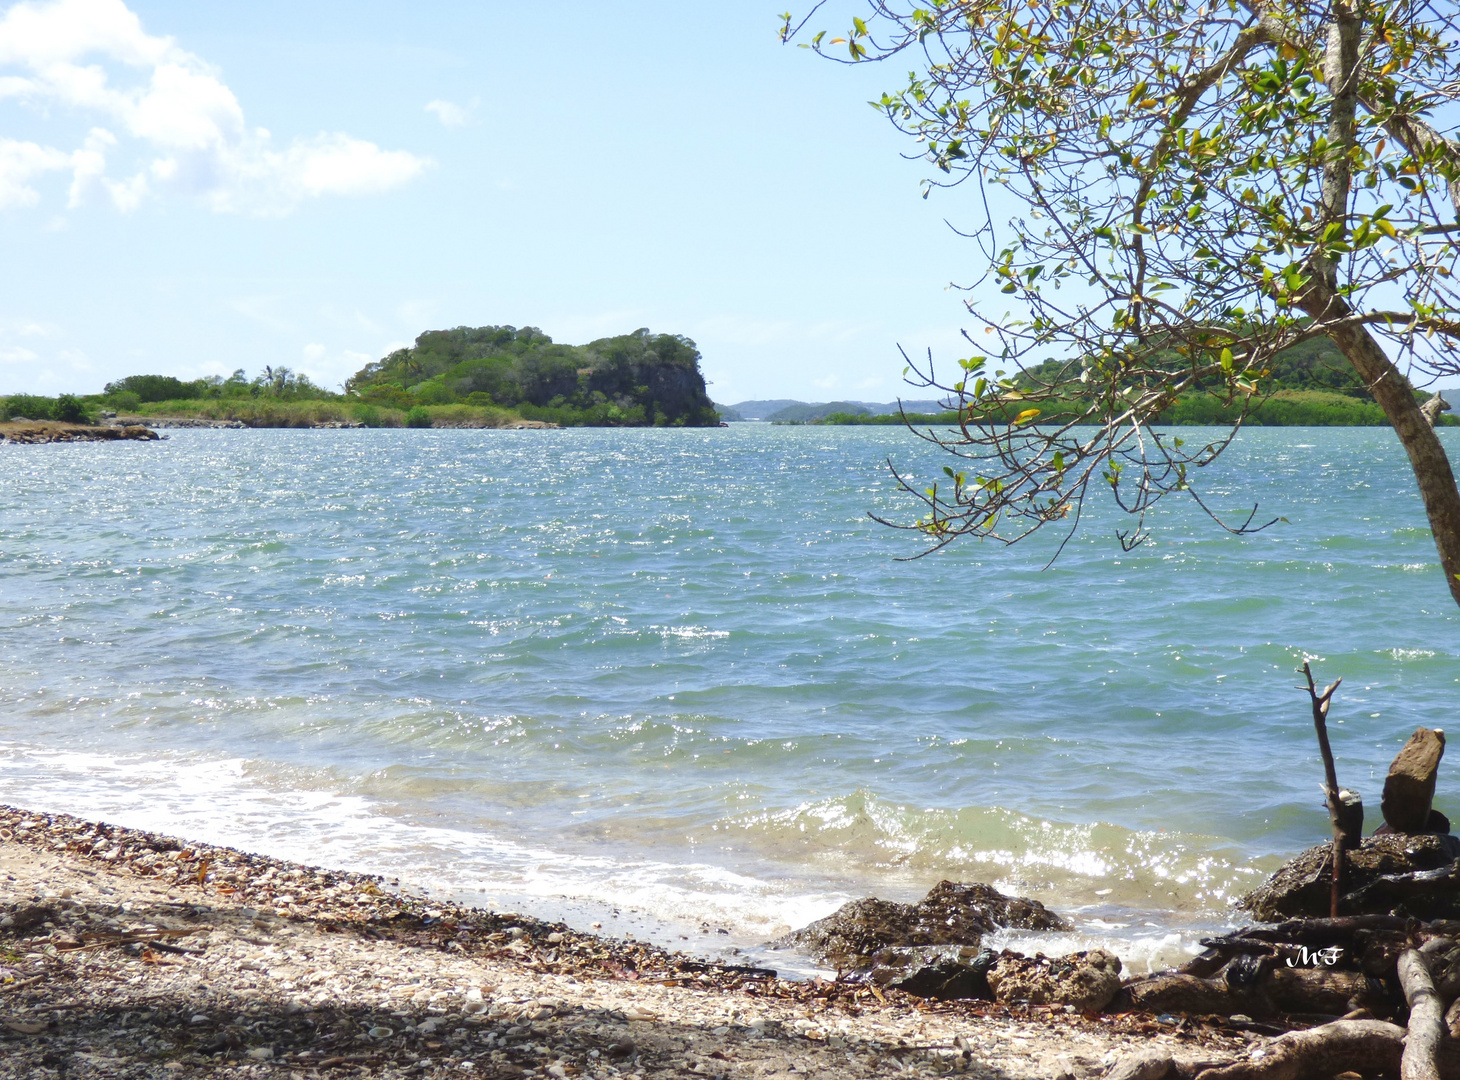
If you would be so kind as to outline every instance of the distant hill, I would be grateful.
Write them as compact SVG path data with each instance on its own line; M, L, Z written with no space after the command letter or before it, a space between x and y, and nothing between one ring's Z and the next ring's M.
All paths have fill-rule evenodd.
M758 420L795 423L817 421L835 413L844 413L850 415L878 415L898 412L898 403L877 403L861 401L842 401L826 403L808 403L792 399L749 400L730 406L717 406L726 420ZM930 400L903 402L902 407L907 412L940 412L944 409L938 402ZM735 418L724 414L727 409L738 414Z
M401 349L364 367L345 384L348 393L364 401L399 409L457 404L506 407L529 419L569 425L634 426L713 426L721 422L706 392L696 343L682 335L655 334L646 329L577 346L558 344L537 328L505 326L463 327L422 333L411 348Z
M772 413L784 408L805 403L790 399L773 399L771 400L751 400L741 402L728 407L739 414L741 420L767 420Z

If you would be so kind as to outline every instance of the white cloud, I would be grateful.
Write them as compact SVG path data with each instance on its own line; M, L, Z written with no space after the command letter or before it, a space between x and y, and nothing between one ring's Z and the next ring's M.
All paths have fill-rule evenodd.
M71 157L63 152L34 143L0 138L0 208L35 205L39 200L39 192L29 184L33 178L43 173L67 168L71 163Z
M303 346L297 370L319 385L329 387L337 387L361 368L376 358L365 353L348 349L332 350L320 343L310 343Z
M445 100L438 99L429 102L425 105L424 110L435 115L443 126L450 128L466 126L472 119L473 112L479 100L474 98L470 104L464 107Z
M41 173L69 168L73 174L69 202L72 207L103 199L122 211L135 210L148 196L173 193L197 197L214 210L272 216L288 213L307 197L374 194L402 185L421 173L431 163L405 151L390 151L342 133L323 133L276 149L267 130L247 127L241 106L216 69L169 38L150 36L123 0L54 0L15 4L0 17L0 100L13 99L41 106L56 105L101 119L80 147L70 151L0 139L0 207L33 205L40 197L30 180ZM108 176L110 160L118 154L141 159L124 180Z

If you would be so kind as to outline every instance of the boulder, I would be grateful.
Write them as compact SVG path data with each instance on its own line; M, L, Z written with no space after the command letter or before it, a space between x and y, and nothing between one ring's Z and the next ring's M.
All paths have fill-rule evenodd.
M992 992L987 979L987 971L1000 954L973 946L946 945L883 949L873 956L872 966L851 976L850 981L869 983L887 989L899 989L919 997L947 1000L976 998L992 999Z
M1038 955L1030 957L1005 952L989 967L987 978L994 999L1004 1004L1069 1005L1082 1012L1098 1012L1110 1003L1121 989L1121 960L1105 950L1092 950L1055 958Z
M1070 924L1037 901L1018 897L1008 897L986 884L943 882L934 887L920 903L904 904L872 898L850 902L832 914L772 942L771 948L797 948L819 962L847 971L872 966L874 956L883 949L942 945L979 946L984 934L999 928L1039 930L1068 930Z
M1357 847L1347 853L1345 879L1347 892L1340 898L1339 915L1352 915L1393 913L1425 919L1460 917L1460 839L1448 834L1408 835L1388 833L1365 838ZM1262 922L1298 917L1319 918L1329 915L1331 879L1331 844L1325 843L1304 851L1277 871L1267 882L1238 900L1237 905Z
M1130 980L1115 999L1115 1010L1194 1015L1217 1014L1221 1015L1244 1014L1254 1017L1300 1013L1340 1016L1359 1006L1387 1014L1381 986L1377 988L1363 972L1262 965L1252 981L1218 977L1211 979L1164 971Z
M1384 786L1381 808L1386 823L1395 833L1420 834L1427 833L1438 767L1444 751L1445 740L1443 731L1420 727L1415 731L1391 764Z

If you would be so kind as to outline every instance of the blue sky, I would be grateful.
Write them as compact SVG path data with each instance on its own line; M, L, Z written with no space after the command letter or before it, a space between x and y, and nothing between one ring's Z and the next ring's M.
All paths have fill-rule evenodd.
M571 343L645 326L695 338L717 401L765 397L890 399L904 392L897 345L954 359L966 317L950 282L972 276L977 253L946 227L977 212L970 191L918 196L925 165L900 156L912 148L865 102L901 77L889 66L851 69L776 42L777 5L767 2L520 5L503 3L199 3L60 0L0 6L0 218L7 256L0 264L0 392L96 391L109 379L143 371L192 376L286 364L330 386L427 328L504 323L535 326Z

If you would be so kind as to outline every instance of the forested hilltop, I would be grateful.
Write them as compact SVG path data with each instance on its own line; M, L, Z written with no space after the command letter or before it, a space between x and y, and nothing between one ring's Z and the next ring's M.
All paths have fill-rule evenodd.
M48 397L20 394L0 398L0 421L22 416L32 420L95 421L104 412L133 416L226 422L256 427L385 426L436 427L591 426L716 426L721 421L707 394L694 341L680 335L654 334L645 329L576 346L555 344L550 337L533 327L489 326L424 332L414 343L362 368L345 385L343 394L332 392L285 368L267 367L251 380L242 369L225 379L218 376L188 381L161 375L136 375L108 383L101 394Z
M654 334L647 329L578 346L555 344L550 337L534 327L490 326L425 332L409 348L399 350L363 368L345 384L348 393L366 402L399 408L456 404L509 407L527 418L569 425L624 426L717 426L720 418L707 394L694 341L680 335Z

